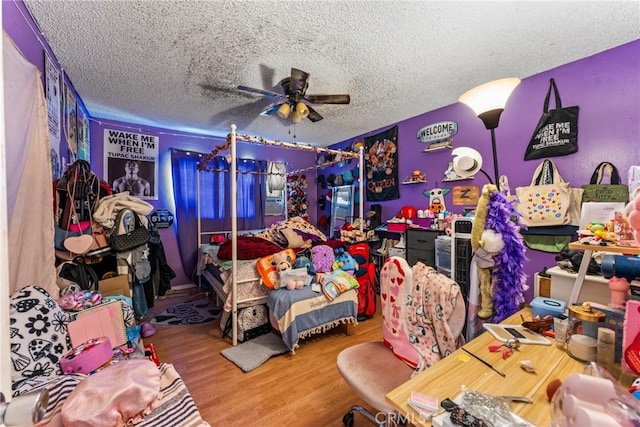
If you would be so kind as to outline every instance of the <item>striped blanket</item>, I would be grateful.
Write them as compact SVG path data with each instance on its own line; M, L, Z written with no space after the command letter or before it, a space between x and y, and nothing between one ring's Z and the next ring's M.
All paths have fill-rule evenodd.
M208 423L203 420L189 392L177 371L171 364L163 363L159 366L161 372L160 389L162 396L159 405L140 422L135 427L163 427L170 426L193 427L209 427ZM80 382L87 376L83 374L73 374L56 377L53 381L43 386L49 391L50 397L44 418L37 426L59 427L63 425L61 420L60 411L66 399L76 386Z
M358 306L357 289L351 289L341 294L331 302L323 295L312 291L310 285L298 290L279 289L270 292L267 303L276 320L284 342L290 350L295 350L298 346L299 339L308 337L313 334L324 332L340 324L352 323L357 325L357 310Z

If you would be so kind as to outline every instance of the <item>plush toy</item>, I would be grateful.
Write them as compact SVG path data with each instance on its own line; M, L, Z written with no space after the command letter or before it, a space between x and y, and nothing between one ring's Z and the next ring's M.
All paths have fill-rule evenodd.
M633 232L633 235L636 245L640 246L640 189L635 191L635 197L626 205L625 211L628 220L629 226Z
M483 247L483 237L487 239L488 235L484 233L490 195L498 190L496 186L492 184L486 184L483 187L481 196L478 201L474 220L471 233L471 242L472 248L476 255L475 260L478 265L478 275L480 286L480 292L481 300L480 309L477 316L482 319L489 319L493 314L493 306L492 295L493 281L492 274L493 260L489 265L482 260L487 257L482 257ZM480 249L480 254L477 253Z
M291 257L287 254L283 252L279 252L273 255L273 262L279 275L279 282L281 287L285 287L289 290L300 289L306 284L304 278L301 273L307 274L306 268L296 269L294 271L291 261Z
M354 276L356 271L358 270L358 265L355 260L350 253L343 248L336 248L335 251L335 255L334 270L340 269L348 273L349 275Z

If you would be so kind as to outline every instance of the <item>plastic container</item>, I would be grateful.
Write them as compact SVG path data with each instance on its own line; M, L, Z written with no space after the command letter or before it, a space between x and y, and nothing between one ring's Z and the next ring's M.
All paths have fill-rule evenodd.
M424 228L431 228L431 226L433 222L433 218L413 218L412 220L413 224Z
M531 302L532 313L534 317L538 316L542 318L548 315L555 317L563 315L565 310L566 306L565 302L557 299L541 297L535 297Z
M407 228L407 224L405 223L387 223L387 228L389 232L399 232L403 233L405 232Z

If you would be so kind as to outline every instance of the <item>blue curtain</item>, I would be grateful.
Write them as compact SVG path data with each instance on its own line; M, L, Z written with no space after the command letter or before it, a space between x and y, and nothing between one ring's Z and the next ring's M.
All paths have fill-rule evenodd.
M224 156L216 156L207 166L207 170L198 172L197 165L204 154L173 149L171 154L173 186L176 211L174 226L176 230L178 245L183 267L186 274L192 274L195 270L197 262L197 248L199 244L197 233L197 174L200 173L200 205L201 225L203 231L226 231L231 229L231 198L230 165ZM265 227L264 214L266 195L267 161L238 159L237 164L237 202L238 230L261 229Z

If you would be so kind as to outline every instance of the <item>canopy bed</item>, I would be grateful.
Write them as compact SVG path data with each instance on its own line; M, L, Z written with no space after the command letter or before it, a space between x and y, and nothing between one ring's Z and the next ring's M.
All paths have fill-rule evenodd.
M292 142L271 141L263 138L236 134L236 125L231 125L231 131L225 143L216 147L198 163L197 188L198 256L197 272L208 281L217 297L223 301L225 310L230 312L232 321L231 339L234 346L238 343L237 316L239 308L265 303L273 298L280 290L274 292L265 286L255 267L258 256L251 258L252 248L250 238L242 235L249 233L267 241L275 242L273 235L288 228L293 228L298 234L289 238L289 244L279 249L291 247L291 240L305 236L322 243L327 237L316 228L298 217L288 218L285 210L285 220L257 233L256 230L238 230L238 206L237 176L238 172L237 143L239 142L336 155L337 159L357 159L359 163L359 177L358 184L362 190L364 163L362 149L358 152L331 149ZM200 174L212 171L207 166L216 156L227 151L230 151L230 178L231 230L203 230L203 223L201 213L201 202L204 197L212 197L210 192L202 191ZM296 325L296 314L279 303L277 312L286 313L287 318L286 322L281 319L272 319L272 324L282 325L281 330L285 338L284 328L296 331L295 336L288 339L286 343L293 351L297 346L298 338L305 337L313 333L322 331L338 323L356 323L356 316L337 313L333 319L327 317L326 312L319 316L316 324L305 315L304 325ZM221 233L231 235L225 245L215 248L202 244L203 239ZM357 297L346 297L341 299L328 302L317 310L327 310L335 301L337 305L347 299L353 301L350 311L357 310ZM341 160L312 166L286 173L290 176L334 164ZM230 251L230 258L225 262L218 263L221 250ZM363 204L359 203L360 230L363 231ZM219 263L221 268L217 274L207 266ZM316 297L321 294L311 292L309 297ZM295 304L292 300L287 304Z

